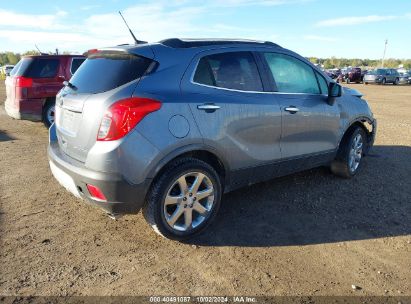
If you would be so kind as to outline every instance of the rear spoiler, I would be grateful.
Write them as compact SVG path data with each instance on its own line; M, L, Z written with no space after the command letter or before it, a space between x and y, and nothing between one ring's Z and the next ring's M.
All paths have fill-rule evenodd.
M138 45L140 46L133 45L121 46L111 47L107 47L96 49L91 49L84 53L82 54L87 57L90 55L100 52L107 52L111 51L118 52L122 52L134 55L142 56L143 57L154 60L155 56L153 51L151 47L147 44L143 45Z

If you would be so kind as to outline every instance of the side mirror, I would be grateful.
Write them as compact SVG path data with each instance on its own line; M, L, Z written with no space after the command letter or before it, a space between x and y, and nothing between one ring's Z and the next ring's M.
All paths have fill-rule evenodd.
M343 96L342 95L342 86L334 82L330 82L329 84L328 91L328 102L331 106L332 105L335 103L335 98Z

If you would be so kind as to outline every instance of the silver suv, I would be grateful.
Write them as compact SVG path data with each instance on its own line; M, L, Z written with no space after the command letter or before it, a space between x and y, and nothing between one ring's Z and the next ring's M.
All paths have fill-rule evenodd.
M156 43L121 46L89 51L87 59L56 97L56 120L50 129L48 150L51 170L56 179L74 195L102 209L113 217L142 210L145 218L158 234L177 240L183 240L201 231L215 218L220 206L222 194L238 188L295 172L319 166L329 166L336 175L350 178L360 170L362 158L373 144L376 131L376 121L367 103L358 91L343 88L301 56L270 42L239 40L190 40L168 39Z

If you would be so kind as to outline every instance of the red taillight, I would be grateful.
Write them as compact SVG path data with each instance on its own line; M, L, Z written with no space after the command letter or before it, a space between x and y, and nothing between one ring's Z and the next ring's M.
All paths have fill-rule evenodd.
M15 83L17 87L32 87L33 81L33 80L34 79L21 76L17 76L19 77L15 77Z
M118 101L111 105L105 114L101 122L97 137L97 141L110 141L120 139L130 132L145 116L152 112L159 110L161 107L161 102L153 99L136 97L132 97Z
M89 192L92 197L98 199L98 200L107 201L106 197L105 196L99 188L95 186L88 184L87 183L87 188Z

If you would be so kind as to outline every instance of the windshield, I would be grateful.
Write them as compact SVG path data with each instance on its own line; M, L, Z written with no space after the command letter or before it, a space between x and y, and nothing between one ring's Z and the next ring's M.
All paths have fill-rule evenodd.
M139 78L144 75L152 60L139 56L117 51L101 51L88 56L87 60L82 63L69 82L76 88L76 92L81 93L88 93L92 94L104 92L111 90Z

